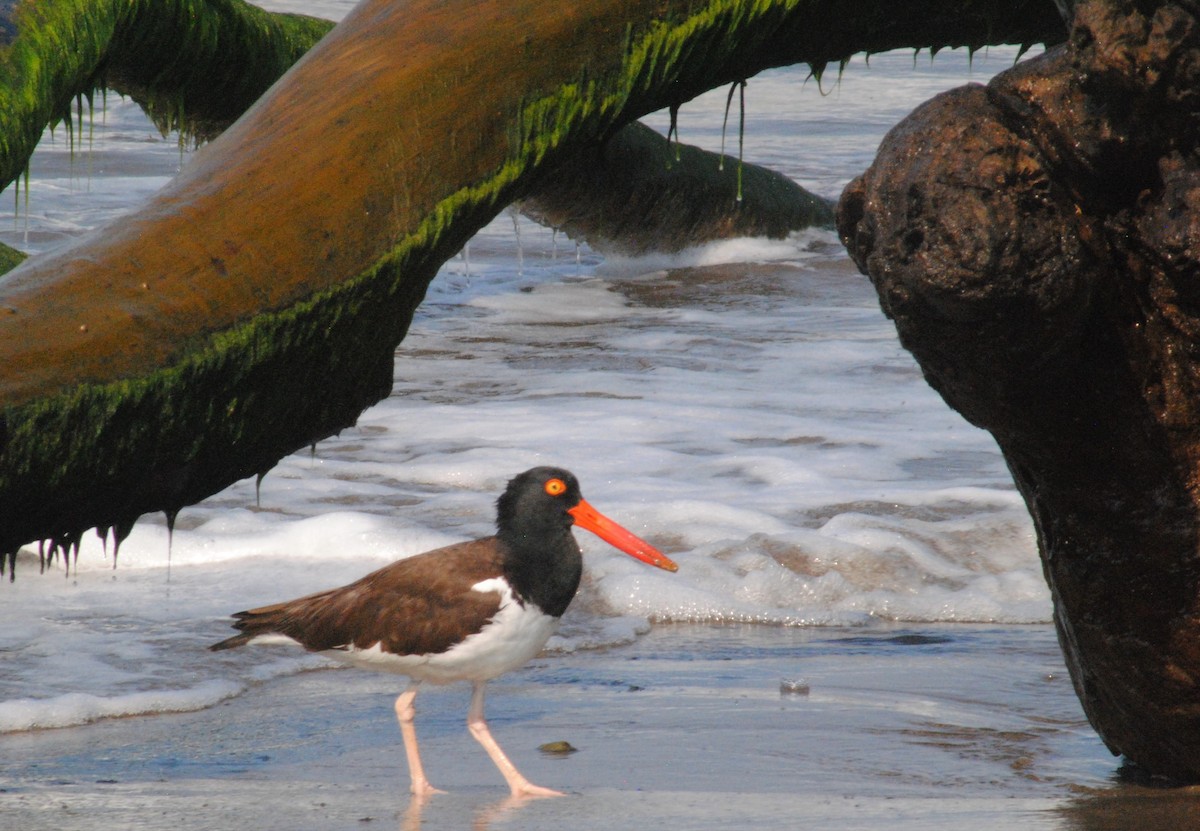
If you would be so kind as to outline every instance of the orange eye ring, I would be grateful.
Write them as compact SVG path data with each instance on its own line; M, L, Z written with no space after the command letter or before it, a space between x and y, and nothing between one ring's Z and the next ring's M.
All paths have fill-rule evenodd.
M566 485L561 479L553 478L545 482L544 489L548 495L556 497L563 494L567 489Z

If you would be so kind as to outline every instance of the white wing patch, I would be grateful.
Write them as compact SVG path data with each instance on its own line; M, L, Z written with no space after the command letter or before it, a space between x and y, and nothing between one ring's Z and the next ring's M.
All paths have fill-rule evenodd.
M500 594L500 606L496 614L480 631L469 636L445 652L420 655L397 655L385 652L379 643L365 649L351 648L327 651L322 653L337 660L366 668L408 675L414 679L439 684L463 680L486 681L519 667L538 654L557 627L558 619L544 614L535 605L518 603L508 582L502 578L491 578L471 586L472 591Z

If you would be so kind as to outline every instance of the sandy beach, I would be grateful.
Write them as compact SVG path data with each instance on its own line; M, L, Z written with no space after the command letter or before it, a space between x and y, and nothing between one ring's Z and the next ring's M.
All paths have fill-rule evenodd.
M0 827L7 829L268 829L649 827L671 829L819 828L824 829L1179 829L1195 827L1200 805L1193 790L1161 789L1128 780L1081 715L1049 626L942 625L861 629L661 625L630 646L547 656L490 686L489 719L497 738L532 781L569 792L566 797L513 804L493 766L464 730L467 687L427 688L418 699L418 726L430 778L448 793L417 804L408 795L403 753L390 705L403 680L349 669L318 670L266 682L214 708L195 713L114 719L79 727L0 735ZM539 745L566 741L577 750L562 756L540 752Z

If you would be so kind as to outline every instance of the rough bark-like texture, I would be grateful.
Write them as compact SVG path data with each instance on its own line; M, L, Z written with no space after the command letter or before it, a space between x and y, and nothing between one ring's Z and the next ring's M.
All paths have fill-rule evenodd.
M841 234L933 386L967 418L994 433L1033 515L1067 663L1087 715L1112 750L1155 773L1184 780L1200 780L1200 283L1200 9L1193 3L1141 4L1113 1L1080 3L1070 44L1006 72L988 85L953 90L927 103L889 134L872 168L847 188L838 210Z
M72 250L33 259L0 277L0 553L40 538L74 539L88 527L125 529L145 511L179 509L239 479L268 469L280 457L346 426L392 387L392 354L437 267L506 204L523 195L538 173L643 115L772 66L804 60L822 65L863 49L1034 41L1058 37L1060 22L1044 0L916 3L898 18L890 0L865 0L855 5L797 0L592 0L576 3L493 0L365 0L232 127L196 155L180 177L140 211ZM50 10L86 0L19 1L16 9ZM63 89L86 89L88 66L72 59L70 71L85 70ZM157 5L148 1L108 6L124 12ZM58 45L27 63L58 60ZM3 58L12 62L20 31Z
M676 252L701 242L737 237L760 236L778 239L803 228L833 225L833 206L779 173L687 145L674 144L651 128L634 122L598 147L586 149L544 177L520 206L524 213L542 224L562 230L573 239L585 240L594 248L605 253L642 254L653 251Z

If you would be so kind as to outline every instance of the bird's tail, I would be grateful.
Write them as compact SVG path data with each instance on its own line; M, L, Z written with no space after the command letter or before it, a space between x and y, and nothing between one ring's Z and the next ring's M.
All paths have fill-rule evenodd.
M244 633L240 633L236 635L211 645L207 648L212 651L220 651L234 648L242 646L249 642L254 636Z
M240 631L235 635L208 647L212 651L220 651L240 647L261 636L268 635L280 632L279 626L280 622L278 612L284 604L239 612L232 616L236 619L232 626Z

